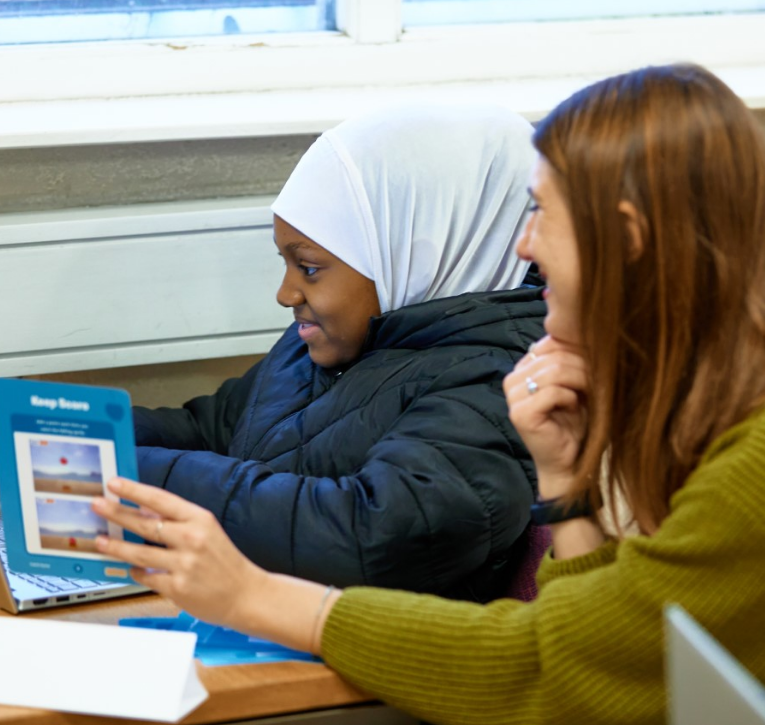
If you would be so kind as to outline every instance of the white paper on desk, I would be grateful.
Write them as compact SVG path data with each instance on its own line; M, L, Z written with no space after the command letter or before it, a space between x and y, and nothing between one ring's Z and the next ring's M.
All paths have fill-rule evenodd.
M196 637L195 633L154 630L106 625L2 617L0 621L0 704L169 722L176 722L209 696L197 676L193 656Z

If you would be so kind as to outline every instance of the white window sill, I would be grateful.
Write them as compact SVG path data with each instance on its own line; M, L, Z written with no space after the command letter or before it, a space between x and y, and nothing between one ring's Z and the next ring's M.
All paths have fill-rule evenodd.
M603 77L649 64L686 61L704 64L728 83L752 108L765 108L765 14L514 24L490 27L423 29L407 32L399 43L358 45L342 35L280 36L190 42L89 44L60 46L24 46L0 48L0 63L17 71L7 75L0 91L0 148L222 138L319 133L352 114L376 106L412 100L434 102L487 100L505 105L535 121L578 88Z

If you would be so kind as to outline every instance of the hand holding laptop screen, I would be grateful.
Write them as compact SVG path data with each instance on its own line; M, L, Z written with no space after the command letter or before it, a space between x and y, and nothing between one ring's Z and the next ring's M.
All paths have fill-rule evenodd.
M106 485L112 496L94 499L94 510L119 526L161 546L146 546L99 536L96 542L98 550L137 566L131 573L136 580L170 599L198 619L236 629L242 627L235 610L243 603L261 596L260 587L268 575L248 559L235 547L211 512L166 491L124 479L113 479ZM139 504L141 509L119 503L120 498Z
M121 526L165 547L147 546L99 536L96 541L99 550L136 566L131 573L136 580L170 599L182 609L197 618L278 643L292 649L318 654L324 621L340 595L337 589L286 575L269 573L248 560L233 544L214 516L208 511L167 491L125 479L112 479L107 487L120 498L140 505L140 512L113 499L99 498L94 501L95 511ZM149 510L159 517L152 520L145 515Z

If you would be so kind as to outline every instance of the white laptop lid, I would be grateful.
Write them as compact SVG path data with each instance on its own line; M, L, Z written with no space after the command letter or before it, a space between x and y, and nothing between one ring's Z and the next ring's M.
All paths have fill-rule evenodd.
M678 605L671 605L665 608L666 670L668 697L668 724L674 725L765 725L765 687L756 679L715 639Z

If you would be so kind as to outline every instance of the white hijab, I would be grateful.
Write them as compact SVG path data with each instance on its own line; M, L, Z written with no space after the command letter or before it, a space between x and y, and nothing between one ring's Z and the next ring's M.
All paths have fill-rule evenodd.
M276 215L366 277L374 281L382 313L415 303L471 292L512 289L521 283L529 265L516 256L514 249L525 222L528 203L527 183L536 154L530 141L532 126L520 116L495 105L417 105L390 108L349 119L322 134L302 157L271 208Z

